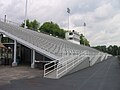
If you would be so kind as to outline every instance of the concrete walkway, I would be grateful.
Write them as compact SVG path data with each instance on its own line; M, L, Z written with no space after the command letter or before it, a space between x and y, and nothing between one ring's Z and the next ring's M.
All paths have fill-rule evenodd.
M120 65L116 57L112 57L112 58L101 63L97 64L92 67L85 69L69 75L67 76L65 76L58 80L42 78L35 78L27 79L13 80L8 84L7 84L0 86L0 90L120 90Z
M38 77L42 77L43 75L43 71L36 69L31 69L30 67L26 66L10 67L12 66L0 66L0 86L5 84L9 84L11 80L16 80L26 78L28 79Z

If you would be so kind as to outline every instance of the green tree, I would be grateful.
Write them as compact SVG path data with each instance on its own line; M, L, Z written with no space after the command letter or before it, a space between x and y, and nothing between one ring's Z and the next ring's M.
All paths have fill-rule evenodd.
M31 24L31 29L35 30L36 31L39 29L40 25L40 24L37 20L33 20L32 22L31 20L30 26Z
M116 55L118 55L118 47L119 46L115 45L113 47L113 53L114 57Z
M114 56L119 55L120 55L120 47L116 46L118 45L112 45L114 46L110 45L111 46L107 47L104 45L105 46L100 46L92 47L103 52L109 53L110 54Z
M60 29L59 25L55 23L51 22L47 22L43 23L43 24L40 28L39 30L44 33L51 34L54 36L57 36L61 38L65 38L65 31L62 29Z
M28 25L30 25L29 18L28 20L27 18L26 23L27 28L31 26ZM22 26L24 29L25 23L24 24L25 21L21 24L21 28Z
M106 52L107 52L107 49L105 45L104 45L102 46L101 47L101 51Z
M82 33L80 36L80 44L87 46L90 46L89 42Z
M107 50L107 51L109 54L113 54L113 47L114 46L110 45Z
M80 36L80 44L83 44L84 46L84 37L82 33Z
M37 20L29 21L29 19L27 19L26 22L27 29L32 29L30 30L38 31L38 30L40 26L40 24ZM22 22L21 27L24 27L25 23L23 23Z

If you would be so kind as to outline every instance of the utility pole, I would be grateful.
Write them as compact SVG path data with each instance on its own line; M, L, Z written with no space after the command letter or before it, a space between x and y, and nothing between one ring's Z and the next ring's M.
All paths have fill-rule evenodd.
M24 24L25 22L24 28L27 28L26 24L27 16L27 0L26 0L25 9L25 17Z

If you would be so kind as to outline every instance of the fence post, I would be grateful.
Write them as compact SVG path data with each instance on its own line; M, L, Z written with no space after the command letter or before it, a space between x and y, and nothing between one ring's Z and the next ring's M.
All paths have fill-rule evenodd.
M57 63L56 70L56 78L58 78L58 65Z
M44 78L45 76L45 66L47 65L44 65Z
M66 62L66 73L67 71L67 60Z

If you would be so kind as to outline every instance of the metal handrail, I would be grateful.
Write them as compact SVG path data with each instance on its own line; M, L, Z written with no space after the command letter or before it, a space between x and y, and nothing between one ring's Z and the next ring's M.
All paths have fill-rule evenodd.
M52 61L44 65L44 78L47 74L51 73L53 71L56 69L57 61ZM50 65L51 64L53 63L53 65ZM54 69L51 69L51 68L54 68ZM49 66L48 68L47 66ZM51 70L49 70L50 68ZM50 65L50 66L49 66Z
M55 76L54 78L59 78L66 74L67 73L75 67L80 63L82 63L83 60L87 57L93 57L93 59L90 63L93 65L96 61L98 58L102 56L102 57L106 56L104 53L100 52L96 54L97 53L90 53L86 50L82 52L78 55L67 55L61 58L56 61L51 61L51 62L46 64L45 66L44 64L44 76L45 76L50 73L54 71L56 72L54 72ZM53 65L49 65L52 63L55 63ZM50 70L48 69L53 68L53 67L55 68ZM71 58L68 58L69 57Z
M83 51L81 51L83 52L78 55L73 55L75 56L72 55L72 58L71 58L67 60L64 60L67 58L71 56L71 55L67 55L55 61L52 61L44 65L44 77L48 74L54 71L54 70L58 70L57 71L61 69L63 67L65 66L63 65L67 65L64 63L66 63L75 61L72 59L76 59L80 56L84 55L86 51L87 50ZM56 76L58 76L58 73L57 75L58 72L56 72ZM54 67L54 69L51 69L52 68ZM60 63L61 60L62 63ZM54 63L53 64L53 65L50 64ZM51 70L49 70L50 68ZM74 61L72 61L72 60L73 60Z
M78 64L81 60L78 59L82 57L81 54L76 57L73 57L72 59L68 60L66 62L64 62L65 63L64 66L62 66L61 68L57 68L56 76L58 78L62 76L63 73L66 73L71 70L69 70L71 67L75 67L76 64ZM84 52L84 54L86 54L86 52ZM61 69L66 68L64 70ZM62 70L61 73L60 70ZM83 57L82 59L84 59ZM83 53L82 54L83 54ZM76 62L77 62L77 63ZM70 65L70 66L69 66ZM69 66L69 67L68 66ZM60 76L61 75L61 76Z

